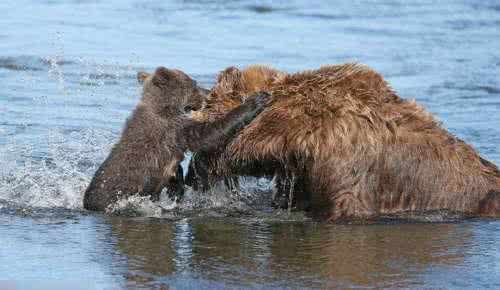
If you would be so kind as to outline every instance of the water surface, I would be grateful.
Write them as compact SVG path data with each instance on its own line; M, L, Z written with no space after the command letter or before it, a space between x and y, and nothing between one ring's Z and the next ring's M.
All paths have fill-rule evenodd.
M216 72L228 66L265 63L290 72L317 67L322 64L355 61L366 63L382 73L402 97L414 98L437 116L449 130L475 147L486 158L500 165L500 5L495 1L351 1L332 4L328 1L214 1L19 0L0 3L0 183L0 288L17 286L24 289L212 288L343 288L347 287L434 288L500 288L500 220L472 220L428 224L416 223L395 223L368 225L332 225L313 222L299 212L291 215L270 209L265 180L254 181L239 195L219 193L200 196L192 194L181 204L155 204L139 199L121 205L120 213L139 213L139 217L108 216L82 211L83 192L98 165L102 162L119 136L121 127L140 95L135 75L138 70L152 70L159 65L182 69L206 87L212 86Z

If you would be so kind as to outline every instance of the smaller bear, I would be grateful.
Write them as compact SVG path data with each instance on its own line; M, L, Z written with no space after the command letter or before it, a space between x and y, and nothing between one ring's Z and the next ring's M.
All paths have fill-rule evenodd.
M107 158L98 169L85 192L83 204L85 209L104 212L108 206L117 201L119 196L126 196L134 194L151 195L153 199L158 199L162 189L166 188L169 194L183 193L184 186L182 169L179 164L183 160L185 151L195 152L200 151L209 152L225 146L236 133L252 120L263 108L270 96L265 93L256 93L248 97L246 102L230 111L225 117L213 122L200 122L188 117L185 111L201 109L206 96L206 90L197 86L196 82L180 70L159 67L153 74L138 72L138 79L143 85L143 92L141 100L126 123L119 142L115 144Z

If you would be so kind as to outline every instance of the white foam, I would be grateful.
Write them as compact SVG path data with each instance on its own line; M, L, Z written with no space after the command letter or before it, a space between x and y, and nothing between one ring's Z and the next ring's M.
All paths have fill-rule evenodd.
M0 148L0 158L3 162L0 171L0 199L23 206L44 207L61 207L73 209L82 208L83 193L91 178L94 171L109 151L111 134L104 134L90 130L85 130L68 134L64 134L57 130L51 130L49 143L46 149L40 152L40 148L35 148L29 145L12 143ZM93 142L86 142L91 138Z
M122 198L108 207L107 212L115 214L152 217L161 217L165 218L172 217L182 217L188 215L192 215L194 211L199 215L209 215L218 214L222 211L226 213L234 212L249 211L256 199L257 195L269 190L270 182L262 178L240 178L241 189L238 191L230 191L221 183L216 185L208 191L204 192L195 191L187 186L183 198L179 200L173 200L168 197L166 193L162 191L159 202L152 202L148 196L144 196L134 195Z

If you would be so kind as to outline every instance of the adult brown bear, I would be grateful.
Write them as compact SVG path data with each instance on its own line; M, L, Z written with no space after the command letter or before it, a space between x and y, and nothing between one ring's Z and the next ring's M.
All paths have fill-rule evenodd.
M109 155L96 172L84 195L84 209L103 211L120 197L138 193L156 198L164 188L171 194L177 194L183 191L183 176L180 164L184 157L184 151L213 151L225 144L261 111L268 97L267 93L259 93L249 97L246 102L235 107L223 117L213 122L198 122L185 115L185 109L200 109L207 93L201 88L187 75L181 71L158 67L154 74L138 73L138 80L143 83L143 96L127 121L119 141L112 149Z
M370 219L381 215L444 210L469 215L500 216L500 172L494 164L480 157L472 147L442 128L432 115L414 101L401 98L393 91L380 74L364 65L357 64L325 65L315 70L286 74L268 67L252 66L241 71L233 67L223 70L208 98L207 107L196 116L199 120L220 118L229 110L241 103L245 95L253 91L265 90L272 94L271 103L220 152L206 152L201 163L208 163L208 173L217 176L246 175L275 175L278 192L291 192L296 205L308 200L313 215L328 220L351 219Z

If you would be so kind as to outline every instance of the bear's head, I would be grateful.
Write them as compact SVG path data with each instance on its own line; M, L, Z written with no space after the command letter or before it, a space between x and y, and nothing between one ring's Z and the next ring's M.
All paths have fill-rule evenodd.
M206 106L200 111L193 112L190 117L199 121L215 120L221 118L231 110L244 103L247 96L255 92L268 91L272 90L273 86L283 80L287 75L287 73L277 70L269 66L254 64L246 67L241 70L235 67L229 67L220 72L217 76L216 82L207 97Z
M216 83L211 92L209 99L214 100L222 100L230 98L239 98L241 103L243 97L255 92L262 91L268 91L275 84L282 80L287 74L265 65L253 64L255 65L250 65L241 70L235 67L229 67L225 69L218 74Z
M207 95L208 90L198 87L196 82L183 72L176 69L168 69L164 67L158 67L154 73L139 72L137 75L138 81L143 84L143 91L142 102L150 106L158 113L164 117L168 117L173 114L181 114L186 113L192 110L197 110L201 109Z

